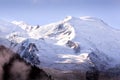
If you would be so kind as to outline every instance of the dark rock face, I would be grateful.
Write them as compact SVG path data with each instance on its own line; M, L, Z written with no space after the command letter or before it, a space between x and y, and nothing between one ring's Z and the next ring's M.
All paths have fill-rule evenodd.
M105 55L101 52L96 50L98 52L91 52L89 55L90 61L91 59L92 64L94 64L94 65L98 70L103 71L107 70L108 67L109 69L109 63L108 62L112 61ZM100 54L102 55L99 55Z
M46 72L39 68L35 66L32 66L28 63L23 60L25 59L22 59L19 55L14 53L5 47L4 46L0 46L0 80L54 80L50 78L52 77L46 73Z
M95 67L91 67L91 70L86 72L86 80L98 80L99 78L99 73L100 73Z
M68 47L73 48L74 52L76 53L80 53L80 45L77 43L69 40L66 44Z
M37 55L38 50L36 45L34 43L30 43L29 40L27 40L23 42L18 53L22 55L21 56L27 60L29 62L30 62L35 65L40 65L40 61L38 56Z

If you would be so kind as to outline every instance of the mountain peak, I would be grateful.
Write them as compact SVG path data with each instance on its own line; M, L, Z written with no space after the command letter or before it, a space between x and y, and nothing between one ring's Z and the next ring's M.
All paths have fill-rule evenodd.
M21 25L22 23L22 25L27 23L23 22L25 21L12 21L11 23L18 25Z
M99 22L105 24L106 24L104 21L99 18L88 16L84 16L80 17L81 20L88 21Z
M72 19L72 16L66 16L64 20L64 21L68 21Z
M23 21L12 21L11 23L21 28L26 31L30 31L32 28L32 26L28 24Z
M83 16L79 18L71 16L67 16L67 18L66 16L64 20L67 21L75 19L79 19L89 21L87 20L92 21L99 21L97 20L101 21L101 19L95 17L89 16Z
M18 22L14 21L14 24L2 23L0 25L0 33L1 35L5 34L7 34L1 38L3 38L8 40L11 41L10 46L11 48L11 46L15 47L16 50L23 50L18 52L25 52L23 51L25 50L34 54L38 54L35 56L38 56L41 62L41 66L45 66L46 67L66 70L71 69L79 69L84 68L85 70L84 66L90 65L91 62L95 65L102 70L101 67L102 69L105 65L106 68L120 64L119 59L120 58L119 55L120 51L119 50L120 46L119 43L120 45L119 39L120 41L120 36L117 34L120 34L111 28L107 28L110 26L104 24L100 19L88 16L78 18L70 16L67 16L64 20L48 25L41 26L38 28L34 29L34 26L20 24L18 25L15 24ZM23 44L32 43L33 46L27 47L29 44L22 47L23 49L20 49L23 43L24 41L25 43ZM35 46L36 46L39 51L34 50ZM9 29L7 31L7 28L11 28ZM23 23L25 22L21 22L19 23ZM6 27L4 30L4 26ZM28 40L29 38L29 41L25 41ZM5 37L8 36L8 38ZM2 40L1 43L3 43ZM8 32L10 33L5 33ZM101 66L102 63L102 68Z
M93 18L92 16L81 16L80 18L82 19Z
M69 21L74 19L78 19L76 17L70 16L66 16L64 20L65 21Z

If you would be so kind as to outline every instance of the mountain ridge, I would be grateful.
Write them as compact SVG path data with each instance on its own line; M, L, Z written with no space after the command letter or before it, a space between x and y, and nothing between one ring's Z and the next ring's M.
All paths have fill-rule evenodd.
M8 25L4 25L7 27L11 27L15 26L21 29L16 29L16 31L11 31L13 32L8 33L3 37L0 36L0 38L5 39L6 39L11 42L8 44L10 48L10 45L14 45L13 50L17 51L22 56L26 53L24 52L25 50L28 54L27 55L30 56L32 55L28 55L32 53L34 53L39 62L40 59L40 65L37 66L47 67L55 69L66 70L83 69L83 70L87 69L91 66L95 66L96 67L100 70L106 70L106 69L120 65L119 62L120 54L119 48L120 48L119 44L120 44L119 32L114 29L113 29L106 24L106 23L101 20L97 18L91 17L90 16L77 18L75 17L69 16L64 19L58 22L50 24L37 27L38 26L31 26L24 23L25 24L20 23L16 24L18 22L14 22L10 23L14 26L9 26L9 22ZM5 22L0 24L0 29L0 34L4 34L4 32L1 32L2 31L4 26L1 24L6 24ZM27 56L26 60L29 61L34 64L34 61L32 62L29 56L28 58ZM35 45L38 50L38 52L35 48ZM9 38L11 36L14 38Z

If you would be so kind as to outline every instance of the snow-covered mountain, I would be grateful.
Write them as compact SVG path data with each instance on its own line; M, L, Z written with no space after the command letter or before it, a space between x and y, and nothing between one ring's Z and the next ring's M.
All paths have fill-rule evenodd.
M40 26L33 26L26 24L23 22L19 22L15 21L11 22L0 21L0 44L4 45L12 49L18 53L28 61L38 66L43 67L54 69L65 70L75 70L77 69L84 70L88 69L91 65L96 67L100 70L104 70L110 68L118 66L120 66L120 60L119 62L120 54L120 49L119 51L120 45L120 31L114 29L101 20L97 18L87 16L78 18L69 16L65 18L65 19L58 22L46 25Z

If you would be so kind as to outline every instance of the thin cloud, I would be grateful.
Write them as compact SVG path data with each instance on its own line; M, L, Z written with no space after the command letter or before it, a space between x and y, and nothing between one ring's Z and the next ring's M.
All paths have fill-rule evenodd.
M32 0L32 1L35 5L39 0Z

